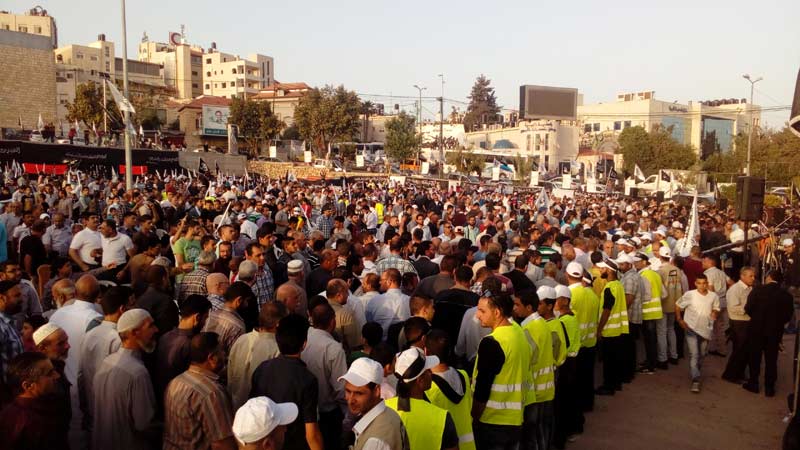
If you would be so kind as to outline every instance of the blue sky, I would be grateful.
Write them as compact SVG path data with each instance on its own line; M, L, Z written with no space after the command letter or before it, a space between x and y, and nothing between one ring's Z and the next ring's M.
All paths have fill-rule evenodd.
M576 87L584 96L584 103L613 101L617 92L655 90L657 99L681 101L748 97L749 85L740 75L749 73L765 77L757 86L756 103L766 106L790 105L800 60L800 0L763 0L758 2L738 0L606 1L539 2L533 1L482 2L470 1L453 2L408 0L400 2L348 0L337 2L314 0L284 2L181 0L128 0L127 5L129 57L135 58L136 46L145 30L151 39L166 42L169 31L177 31L185 23L189 41L207 48L214 40L221 51L243 55L256 52L275 57L276 79L285 82L304 81L311 85L340 84L359 93L416 97L415 83L429 88L425 95L440 96L439 73L445 73L445 97L464 101L475 78L482 73L491 78L502 106L517 109L519 84L534 84ZM19 13L38 3L57 19L60 45L92 42L100 32L110 40L122 42L119 0L4 0L0 8ZM784 124L789 111L766 114L765 120L773 126ZM376 102L399 103L412 109L413 99L374 98ZM433 100L423 102L427 112L439 107Z

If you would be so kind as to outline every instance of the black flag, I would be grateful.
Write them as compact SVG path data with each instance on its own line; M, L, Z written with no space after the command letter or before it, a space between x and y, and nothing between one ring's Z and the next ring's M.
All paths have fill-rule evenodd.
M215 161L215 173L217 177L219 177L220 171L220 169L218 161L219 160Z
M210 171L210 170L207 164L203 159L204 158L199 158L199 162L198 173L202 174L203 175L207 175Z
M618 176L616 171L614 168L610 168L608 174L608 178L611 180L618 180Z
M661 170L660 173L661 181L663 181L669 183L672 181L671 178L670 173L664 170Z
M796 84L789 122L790 128L795 135L800 136L800 72L799 70L797 79Z

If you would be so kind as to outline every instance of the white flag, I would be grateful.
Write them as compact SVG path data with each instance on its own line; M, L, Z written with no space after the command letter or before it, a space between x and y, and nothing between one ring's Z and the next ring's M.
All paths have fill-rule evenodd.
M113 166L111 167L112 175L112 181L118 181L118 175L115 170Z
M700 233L698 214L698 201L697 192L695 191L693 202L690 214L690 217L684 239L678 241L674 250L675 254L683 256L689 254L693 246L697 244L696 236Z
M535 206L537 210L544 209L549 209L549 197L546 192L545 188L542 188L538 197L535 202Z
M115 84L106 79L106 82L109 89L120 111L126 111L130 113L135 114L136 112L131 102L120 93Z
M143 127L140 123L139 132L139 136L142 137L144 136L144 132Z
M637 181L641 182L645 180L646 178L643 172L640 167L636 164L635 163L634 172L634 176Z
M75 126L76 134L79 134L80 132L80 128L78 120L76 119L74 124Z
M45 125L44 124L43 119L41 113L39 113L37 125L37 129L41 132L44 128Z

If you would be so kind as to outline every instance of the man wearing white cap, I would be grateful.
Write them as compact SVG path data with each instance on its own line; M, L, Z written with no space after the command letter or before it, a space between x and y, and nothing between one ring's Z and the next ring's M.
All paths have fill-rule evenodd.
M48 358L60 376L56 382L51 401L51 412L65 431L69 429L71 414L70 383L64 375L65 361L70 348L67 335L62 329L55 325L48 323L38 328L33 335L33 340L37 350Z
M438 356L426 356L421 348L413 347L397 355L395 366L395 375L398 379L397 392L398 396L385 401L387 406L398 413L408 433L409 447L413 449L433 448L438 449L457 450L459 441L458 435L452 418L448 412L431 404L424 400L426 391L430 389L432 377L431 370L439 364Z
M627 307L627 316L629 323L629 333L623 334L623 340L626 344L626 349L624 353L627 359L621 368L623 375L623 382L630 382L635 375L637 369L636 340L639 336L642 320L643 281L634 267L634 263L636 259L627 253L620 253L615 261L617 264L622 274L620 280L624 288Z
M576 364L577 368L576 392L579 410L578 414L592 410L594 403L594 366L596 358L597 328L597 321L600 314L600 303L599 299L591 287L592 283L591 277L588 273L583 271L583 267L577 263L570 263L565 271L571 296L570 306L575 315L579 329L580 348L578 352ZM579 419L577 432L582 430L582 423Z
M660 347L666 347L666 323L662 308L662 301L666 294L660 275L650 267L647 256L643 253L637 253L635 266L642 280L642 330L645 346L646 362L638 368L641 373L652 374L656 367L663 370L668 368L665 352L658 351Z
M94 415L92 442L92 448L121 450L128 449L149 449L158 443L161 434L156 419L156 401L150 376L142 361L142 352L151 353L155 348L155 337L158 330L148 312L143 309L136 308L124 312L117 323L117 330L122 341L121 348L116 352L109 355L102 363L94 379L94 411L101 412Z
M558 321L562 325L566 341L566 359L557 372L555 403L556 421L556 426L553 439L556 448L563 448L566 443L568 436L581 432L583 427L583 415L578 405L577 388L577 356L581 346L581 335L579 323L570 306L571 300L571 291L567 286L559 285L555 289L556 301L554 311Z
M619 266L613 260L606 260L595 264L601 271L601 277L607 281L602 292L602 309L598 325L597 334L602 338L601 342L603 355L603 384L595 392L599 395L614 395L615 391L622 390L623 374L623 366L626 362L625 353L626 349L623 336L629 333L627 310L628 299L623 285L618 279Z
M282 450L287 425L295 421L298 414L298 407L293 403L276 403L264 396L250 399L236 412L233 422L232 430L240 450Z
M380 363L367 357L363 357L354 361L346 373L338 378L338 382L343 382L348 409L353 416L360 418L353 427L355 437L354 450L381 450L386 449L409 450L409 439L404 425L399 415L393 410L387 407L381 397L381 385L383 381L383 368Z

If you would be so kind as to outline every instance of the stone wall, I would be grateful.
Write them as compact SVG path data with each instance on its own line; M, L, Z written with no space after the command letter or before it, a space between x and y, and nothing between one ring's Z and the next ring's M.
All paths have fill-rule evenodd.
M4 30L0 30L0 128L17 128L20 117L26 129L36 128L40 113L45 123L52 122L58 127L56 105L57 101L54 56L50 37Z
M272 178L282 178L286 176L287 171L291 171L298 179L308 179L321 178L323 173L329 178L339 176L334 171L321 169L305 165L300 165L296 166L291 163L282 163L258 161L248 161L248 172L255 173Z

